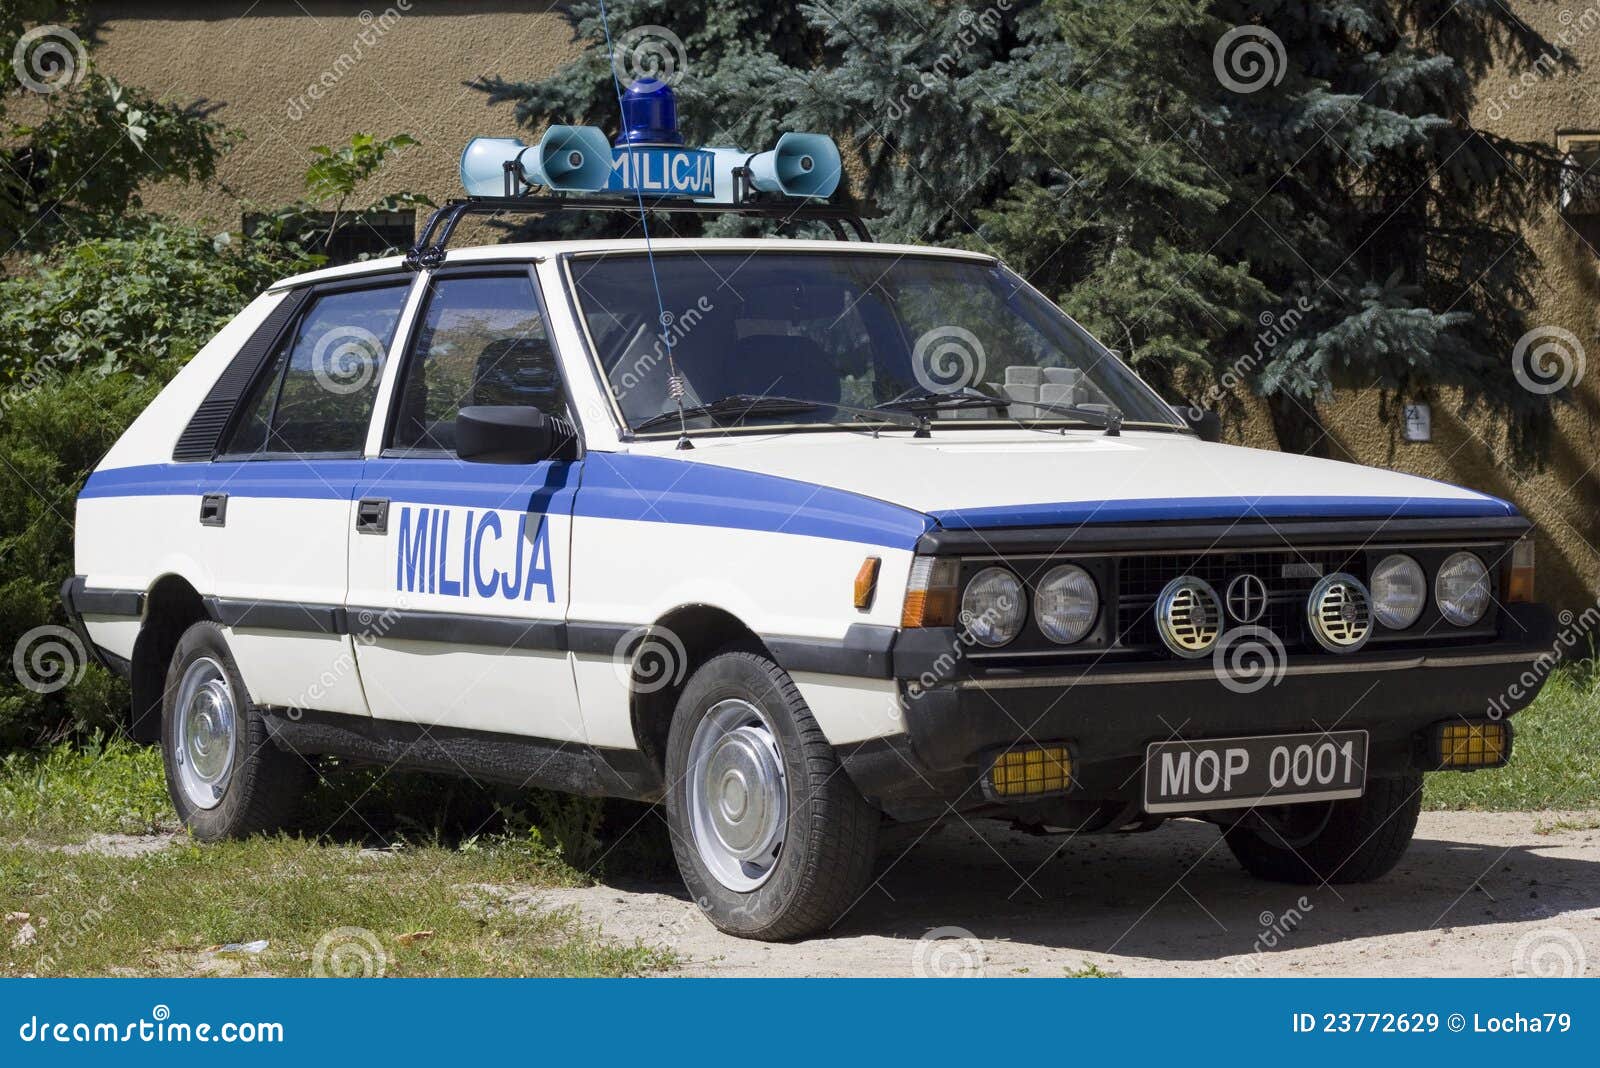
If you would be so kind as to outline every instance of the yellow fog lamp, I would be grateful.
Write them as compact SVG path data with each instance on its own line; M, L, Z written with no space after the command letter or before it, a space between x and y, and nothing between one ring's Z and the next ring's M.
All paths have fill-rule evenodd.
M985 782L989 795L996 799L1011 800L1038 797L1066 792L1072 784L1073 765L1070 749L1065 745L1016 748L1002 752L995 757Z
M1437 725L1435 729L1435 766L1440 768L1463 769L1491 768L1503 766L1508 762L1512 743L1510 724L1504 721L1469 722L1455 721Z

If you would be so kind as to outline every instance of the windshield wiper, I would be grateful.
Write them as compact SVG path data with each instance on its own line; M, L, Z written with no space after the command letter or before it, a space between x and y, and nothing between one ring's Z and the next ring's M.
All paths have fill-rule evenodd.
M1120 436L1124 418L1121 410L1114 405L1065 405L1036 401L1017 401L1019 405L1026 405L1055 414L1079 418L1105 430L1106 436Z
M871 410L875 412L896 411L915 413L928 413L984 407L992 407L1004 410L1010 402L975 392L956 392L944 393L929 391L914 395L903 395L875 405Z
M906 412L880 411L840 403L772 395L732 394L704 404L684 408L681 415L675 410L649 417L633 428L638 433L662 426L678 423L680 419L734 417L740 421L749 416L794 414L828 408L864 417L915 427L920 437L924 435L926 420Z
M904 396L876 405L877 409L923 412L955 411L986 407L1007 411L1013 406L1027 406L1052 413L1080 419L1106 431L1107 436L1120 436L1123 414L1115 405L1062 405L1048 402L1013 400L991 397L976 391L941 393L930 391L909 397ZM1019 417L1009 416L1017 421L1024 422Z

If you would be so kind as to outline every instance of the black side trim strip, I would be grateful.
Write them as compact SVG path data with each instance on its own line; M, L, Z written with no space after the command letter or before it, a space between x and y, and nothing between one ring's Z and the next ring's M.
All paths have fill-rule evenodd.
M291 602L255 601L209 597L205 601L209 614L222 625L234 628L261 629L328 634L349 634L345 608L339 605L305 604Z
M638 750L603 749L582 744L484 731L322 712L264 709L269 730L280 748L305 755L329 754L459 776L464 772L475 778L522 788L538 787L591 796L653 801L662 795L662 778L648 757Z
M222 373L194 414L175 445L172 457L175 462L209 461L213 458L241 397L245 394L274 349L280 337L307 301L311 290L302 288L291 291L270 313Z
M368 608L350 608L348 612L351 633L366 639L395 639L439 642L467 645L492 646L505 649L538 650L565 652L567 648L566 626L564 621L480 616L463 614L427 612L402 612L390 609Z
M639 628L616 624L569 621L566 625L567 649L581 655L612 655L625 636Z
M84 622L82 605L85 580L84 576L72 576L64 581L60 589L60 597L68 623L91 659L107 669L127 677L132 667L124 661L119 665L113 661L121 660L94 643ZM133 591L114 591L120 593Z
M617 624L489 616L383 608L206 597L203 602L211 619L227 627L323 634L351 634L363 642L387 639L587 655L612 656L626 636L642 627ZM841 641L787 637L761 638L781 667L791 671L885 679L894 678L894 646L900 631L895 627L854 623Z
M1070 553L1074 551L1123 550L1133 552L1186 549L1200 550L1251 547L1280 547L1318 543L1385 541L1418 538L1433 540L1511 539L1526 533L1533 525L1520 515L1474 519L1434 518L1413 519L1307 520L1252 520L1229 523L1156 523L963 530L934 529L922 535L915 548L918 553L992 555L1010 553Z
M803 638L765 637L763 642L785 670L792 671L886 679L893 677L893 647L899 632L895 627L857 623L849 628L842 642Z
M63 584L61 595L63 603L70 615L98 615L128 617L140 617L143 613L145 596L144 591L108 588L91 589L86 587L86 579L82 576L74 576Z

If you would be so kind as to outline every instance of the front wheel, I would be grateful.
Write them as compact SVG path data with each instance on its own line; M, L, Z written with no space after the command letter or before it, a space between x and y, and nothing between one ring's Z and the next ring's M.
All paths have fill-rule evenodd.
M1239 823L1224 834L1229 848L1248 872L1261 879L1301 884L1370 882L1388 873L1396 865L1412 841L1421 808L1422 780L1421 774L1372 779L1362 797L1331 802L1299 804L1260 810L1248 823Z
M676 859L689 891L715 926L730 934L766 940L792 939L825 930L849 909L869 885L881 815L864 800L846 774L788 674L758 651L732 650L713 657L694 673L679 700L669 732L666 767L669 784L666 805Z

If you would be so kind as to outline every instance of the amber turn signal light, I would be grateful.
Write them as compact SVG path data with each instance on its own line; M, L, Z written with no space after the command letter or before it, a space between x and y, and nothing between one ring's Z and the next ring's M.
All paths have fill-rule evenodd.
M903 627L942 627L955 625L958 603L959 560L918 557L913 562L906 592L901 621Z
M1534 601L1535 569L1535 543L1531 534L1516 542L1511 551L1505 585L1505 599L1507 603L1530 603Z
M854 605L857 609L864 610L870 609L875 596L881 561L878 556L868 556L863 561L854 580Z

